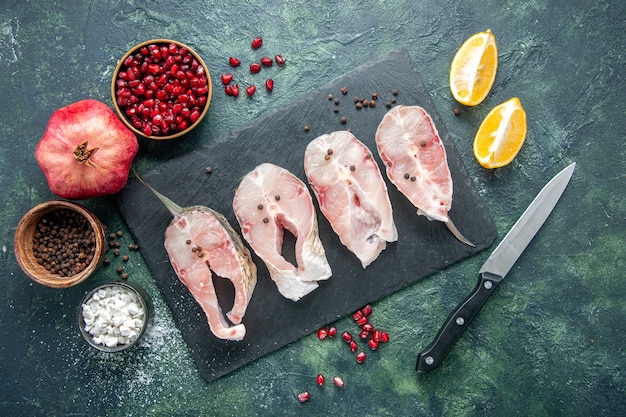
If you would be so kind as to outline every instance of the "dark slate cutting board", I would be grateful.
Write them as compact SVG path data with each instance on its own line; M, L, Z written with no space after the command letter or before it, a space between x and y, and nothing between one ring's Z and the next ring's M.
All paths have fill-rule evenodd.
M495 226L464 166L405 49L400 48L369 62L281 107L266 114L190 153L163 163L143 176L151 185L181 206L204 205L224 214L236 230L240 230L232 210L232 200L239 178L263 162L270 162L288 169L306 183L303 166L304 151L309 141L321 134L348 128L371 149L383 172L383 167L376 152L374 137L377 126L387 110L385 102L392 98L392 89L398 89L397 104L422 105L433 117L446 148L454 183L454 192L451 216L458 229L477 246L472 248L457 241L443 224L416 215L416 209L387 181L399 237L367 269L363 269L355 256L344 247L318 210L319 232L334 275L312 293L296 303L280 296L262 261L253 254L258 270L258 282L243 322L248 330L243 341L222 341L212 335L202 310L176 276L169 263L163 244L165 230L172 217L156 198L134 178L118 196L117 203L144 257L203 376L211 381L288 344L362 307L406 287L431 274L490 246L497 236ZM216 277L216 287L223 311L231 309L234 290L228 281ZM354 96L369 97L374 90L379 94L376 107L356 110L353 101ZM331 94L341 100L338 114L333 111L334 103L326 97ZM347 116L347 124L340 124L340 116ZM348 94L341 95L343 85L349 88ZM212 166L212 174L204 173L207 166ZM310 131L304 132L303 125L310 125Z

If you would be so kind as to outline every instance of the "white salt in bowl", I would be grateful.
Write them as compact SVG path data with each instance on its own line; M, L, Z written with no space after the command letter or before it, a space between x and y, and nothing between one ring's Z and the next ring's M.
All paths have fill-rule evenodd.
M129 349L138 344L148 328L153 311L150 296L138 285L123 281L108 283L97 287L87 293L80 303L77 316L80 332L89 345L103 352L119 352Z

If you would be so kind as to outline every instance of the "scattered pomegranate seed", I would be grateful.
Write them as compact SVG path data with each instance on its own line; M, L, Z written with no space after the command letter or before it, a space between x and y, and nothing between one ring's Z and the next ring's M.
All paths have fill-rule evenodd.
M362 330L359 334L359 338L362 339L367 339L369 336L369 332L368 332L364 330Z
M239 95L239 86L236 84L231 84L233 85L229 85L225 86L225 93L228 95L236 97Z
M362 330L369 333L373 331L374 329L373 325L369 323L364 323L362 327Z
M389 342L390 339L389 336L388 332L384 331L381 331L381 341L385 343Z
M221 80L224 85L225 85L229 84L232 80L233 78L233 74L229 73L227 73L221 75Z
M265 66L271 66L273 65L273 61L271 58L263 56L260 60L261 64Z
M328 331L328 336L331 338L335 336L337 332L337 331L336 327L330 327Z
M368 316L371 314L372 310L372 309L371 305L367 305L361 309L362 313L362 314L367 317Z
M280 66L283 66L285 64L286 60L282 55L276 55L275 58L276 63Z
M300 403L304 403L309 401L310 399L310 393L307 391L305 391L297 395L297 399Z
M357 354L356 359L357 363L361 363L365 362L366 358L366 356L365 352L361 352Z
M361 317L355 322L360 326L362 326L369 322L367 317Z
M340 377L337 376L333 377L333 383L338 387L344 387L345 383L343 379Z
M320 386L324 385L325 379L325 378L322 374L318 374L316 378L317 385Z
M376 341L378 343L382 341L381 335L381 331L376 329L375 331L374 329L372 336L372 340Z
M272 79L267 79L265 83L266 90L269 92L271 92L273 91L274 83Z
M372 339L371 338L368 342L368 346L369 346L371 350L376 350L378 347L378 342L376 340Z
M254 38L251 44L252 48L254 49L258 49L262 46L263 42L262 38L258 36Z
M319 340L322 340L327 337L328 333L327 329L325 328L320 328L317 333L317 336Z
M351 332L345 331L342 333L342 337L345 342L350 343L353 339Z
M354 321L357 321L363 318L363 314L361 310L357 310L352 316Z
M250 63L250 72L253 74L259 73L261 69L261 65L259 63L255 62L254 61L251 65Z
M352 352L356 352L357 348L358 350L358 346L356 342L356 341L353 340L349 342L349 345Z
M238 58L234 57L230 57L229 60L229 64L233 67L238 67L241 63L241 62Z
M254 85L250 85L250 86L246 88L246 94L250 97L252 97L254 94L256 90L256 86Z

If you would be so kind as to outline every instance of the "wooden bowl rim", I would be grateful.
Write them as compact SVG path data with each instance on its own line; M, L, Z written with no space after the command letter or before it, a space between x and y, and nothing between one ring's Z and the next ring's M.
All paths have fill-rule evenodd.
M20 267L29 278L45 286L55 288L66 288L84 281L98 268L108 248L106 240L105 228L95 214L81 204L60 200L54 200L41 203L32 208L22 217L17 226L14 238L14 250L17 261ZM86 218L95 235L96 250L92 262L81 272L70 277L63 277L49 272L42 266L38 264L32 250L32 243L37 223L45 214L62 209L68 209L78 213Z
M153 140L168 140L177 138L189 132L199 125L205 116L209 108L212 97L213 89L210 73L207 65L198 53L192 48L181 42L169 39L162 38L158 38L145 41L138 44L129 49L123 57L119 61L113 73L111 84L111 90L113 105L121 121L135 134ZM152 136L146 135L131 124L126 115L120 108L117 103L116 94L116 82L118 74L125 60L132 54L142 47L152 44L160 44L163 43L173 43L188 50L198 61L204 68L208 86L207 101L198 119L195 123L188 127L184 130L171 135L163 136Z

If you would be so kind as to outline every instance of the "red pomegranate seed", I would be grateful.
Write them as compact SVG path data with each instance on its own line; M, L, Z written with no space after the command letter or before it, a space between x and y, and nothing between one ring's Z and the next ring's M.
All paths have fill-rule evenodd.
M266 90L269 92L271 92L273 91L274 83L272 79L267 79L265 83Z
M233 74L231 73L221 74L221 80L224 85L225 85L229 84L232 80L233 78Z
M263 56L260 60L261 64L265 66L271 66L273 65L273 61L271 58Z
M387 331L381 331L381 333L380 337L382 342L386 343L390 341L389 335Z
M331 338L335 336L337 332L337 331L336 327L332 326L334 327L330 327L328 331L328 336Z
M357 321L363 318L363 314L362 314L361 310L357 310L352 316L354 321Z
M356 322L359 326L363 326L364 325L368 322L368 318L366 317L361 317L361 318L356 321Z
M254 38L251 44L252 48L254 49L258 49L262 46L263 42L262 38L258 36Z
M363 315L367 317L368 316L371 314L372 310L372 309L371 305L365 305L367 306L363 307L361 311L362 311Z
M353 340L349 342L349 345L352 352L356 352L356 351L358 347L357 342Z
M337 376L333 377L333 383L338 387L344 387L345 383L343 379L340 377Z
M378 343L382 341L381 334L380 330L376 330L378 329L374 330L372 336L372 340L376 341Z
M369 345L370 349L374 351L375 350L378 348L378 342L373 339L370 339L368 342L368 347Z
M310 393L306 391L302 392L297 395L297 399L300 403L304 403L309 401L310 399Z
M229 64L233 67L238 67L241 63L241 62L238 58L234 57L230 57L229 60Z
M250 72L254 74L259 73L261 69L261 65L259 63L255 62L254 61L251 65L250 63Z
M231 91L233 96L237 97L239 94L239 86L237 84L233 84L232 86L231 84Z
M276 55L275 58L276 63L280 66L283 66L285 64L286 60L282 55Z
M323 327L324 328L320 328L317 333L317 336L319 340L322 340L327 337L328 333L327 329Z
M322 374L318 374L316 378L317 385L320 386L324 385L325 379L325 378Z
M361 352L357 354L356 359L357 363L361 363L365 362L366 358L366 356L365 352Z
M256 86L255 85L251 85L245 89L246 93L249 97L252 97L254 94L256 90Z
M362 327L362 330L369 333L373 331L374 329L373 325L369 323L364 323Z
M359 334L359 338L362 339L367 339L369 336L370 335L368 331L362 330Z
M353 339L351 332L345 331L342 333L342 337L343 339L346 343L350 343Z
M190 115L190 120L193 124L194 123L199 119L201 113L200 112L197 108L193 110L192 111Z

